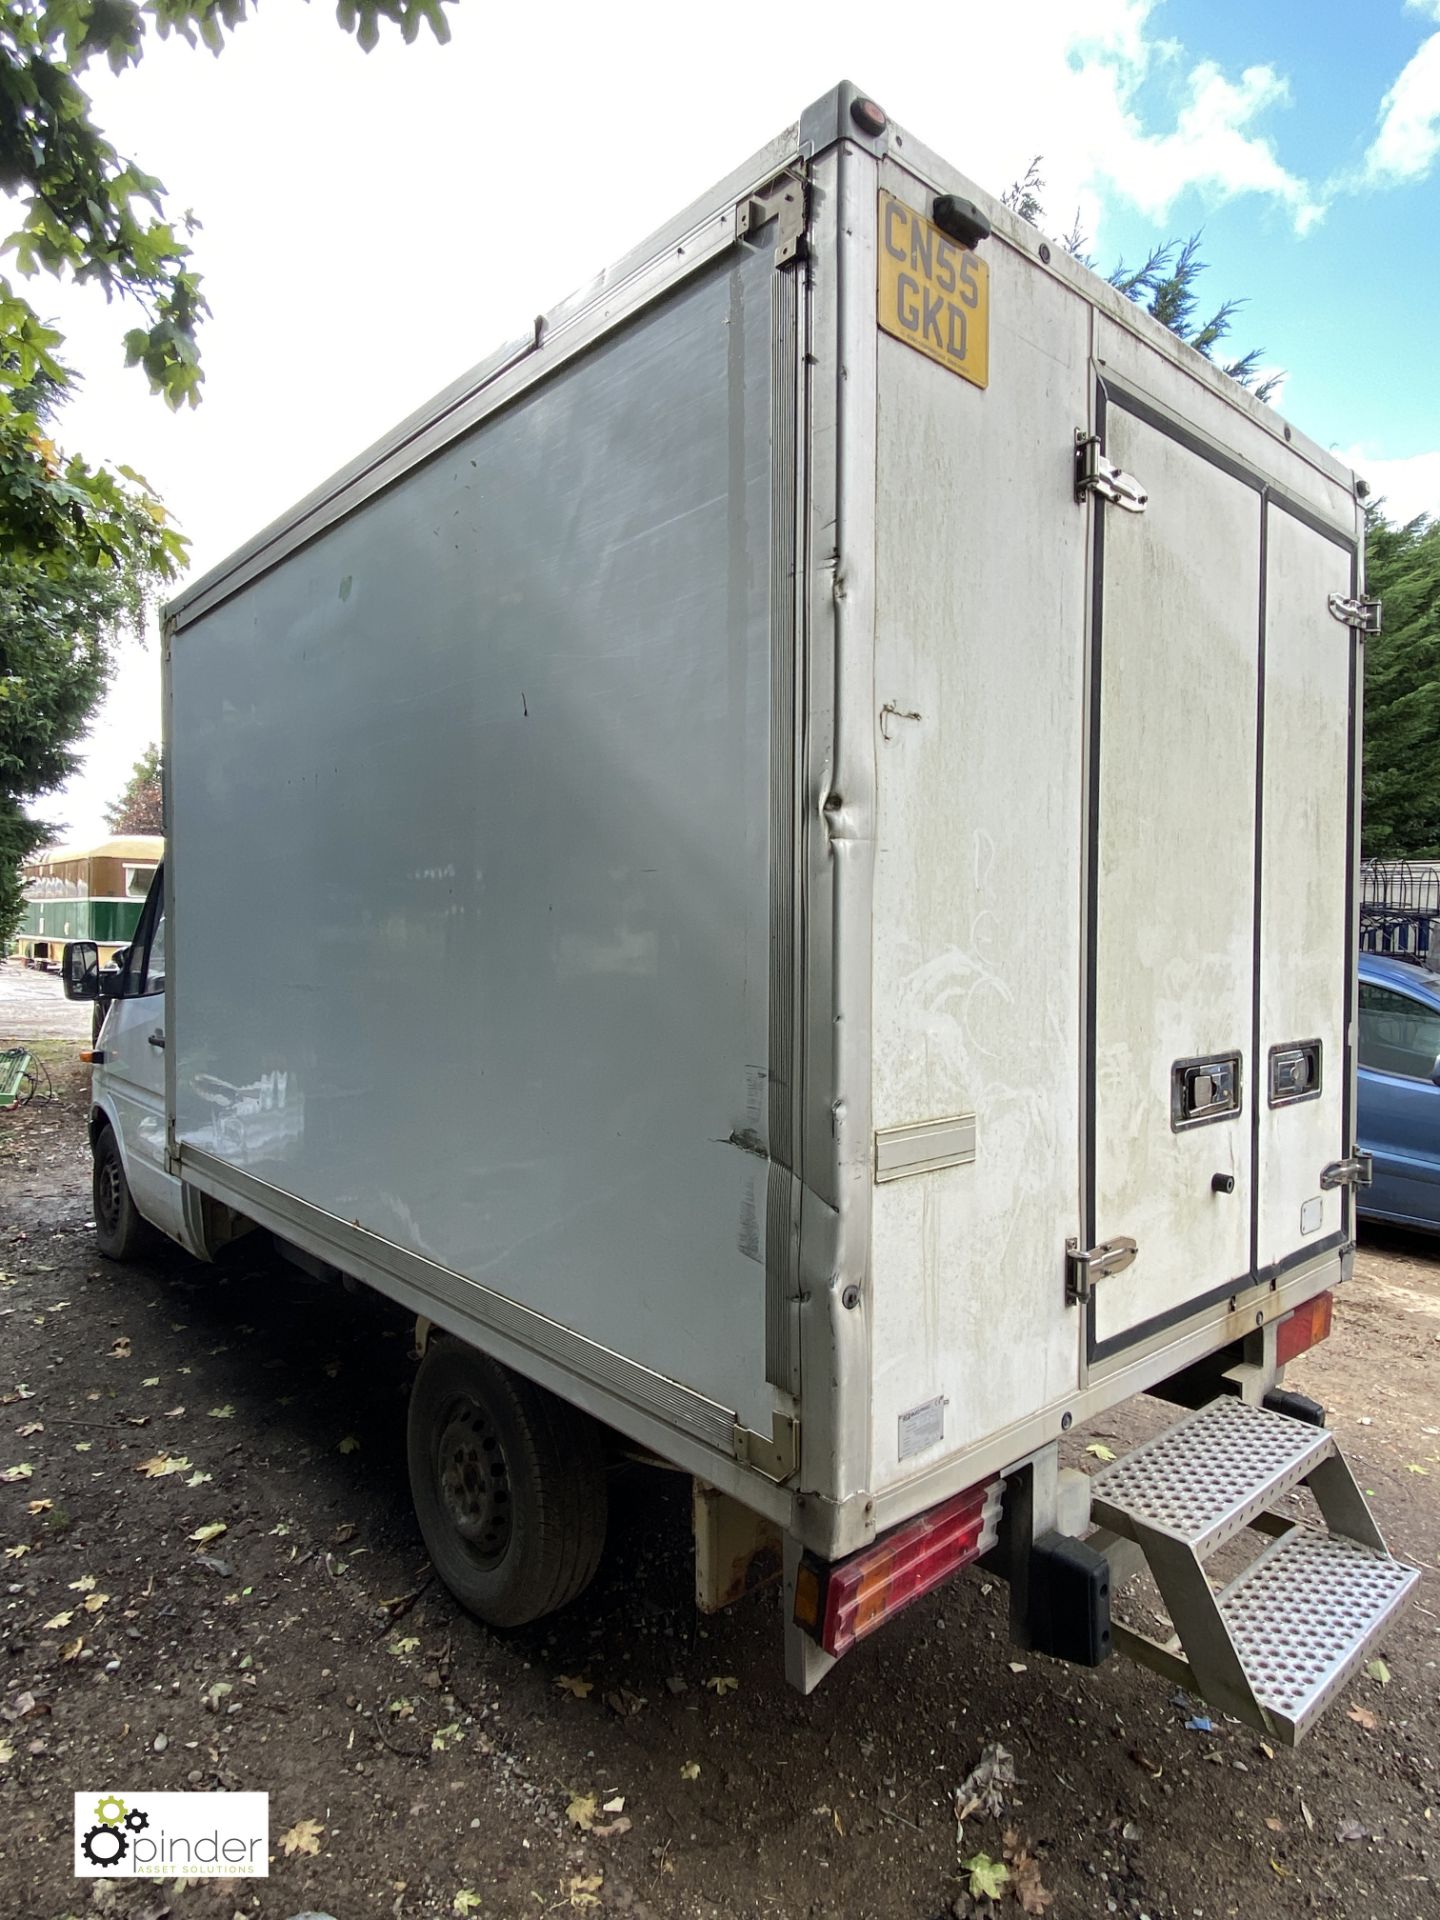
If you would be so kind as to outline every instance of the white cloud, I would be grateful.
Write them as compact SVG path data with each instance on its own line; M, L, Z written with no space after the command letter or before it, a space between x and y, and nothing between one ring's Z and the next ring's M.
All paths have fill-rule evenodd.
M1402 525L1422 513L1440 520L1440 450L1425 452L1408 457L1386 458L1374 455L1369 445L1361 443L1345 449L1336 449L1336 457L1368 481L1372 498L1381 503L1387 518Z
M1371 185L1387 185L1425 177L1440 151L1440 32L1427 37L1381 101L1378 131L1364 159L1364 180ZM1429 9L1440 20L1440 0L1430 0Z

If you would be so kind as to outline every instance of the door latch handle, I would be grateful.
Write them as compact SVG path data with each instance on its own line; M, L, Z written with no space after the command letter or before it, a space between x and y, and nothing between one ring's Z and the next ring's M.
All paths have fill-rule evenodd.
M1091 1298L1095 1282L1123 1271L1134 1262L1138 1250L1136 1240L1127 1236L1117 1236L1090 1249L1080 1249L1078 1241L1071 1239L1066 1241L1066 1305L1083 1304Z
M1352 1156L1329 1164L1320 1174L1321 1189L1330 1190L1347 1185L1366 1188L1373 1183L1373 1159L1369 1153L1357 1153Z
M165 1046L165 1035L163 1029L157 1028L147 1036L149 1045L163 1050Z

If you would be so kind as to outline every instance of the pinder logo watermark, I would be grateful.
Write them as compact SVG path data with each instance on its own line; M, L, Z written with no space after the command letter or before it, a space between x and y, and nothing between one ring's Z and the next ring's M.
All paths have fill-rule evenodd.
M267 1792L191 1792L187 1793L75 1793L74 1798L75 1875L82 1877L141 1878L178 1874L188 1878L268 1877L269 1813Z

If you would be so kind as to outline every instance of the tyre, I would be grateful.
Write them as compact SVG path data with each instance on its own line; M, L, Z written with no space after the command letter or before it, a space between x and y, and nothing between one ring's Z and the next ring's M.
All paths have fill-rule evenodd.
M92 1197L98 1250L105 1258L125 1263L138 1257L151 1239L151 1230L135 1208L113 1130L105 1124L97 1136L93 1151Z
M605 1448L601 1432L589 1417L457 1340L433 1335L412 1388L408 1419L408 1462L413 1502L430 1559L444 1584L463 1606L493 1627L514 1628L556 1611L578 1596L593 1578L603 1549L607 1507Z

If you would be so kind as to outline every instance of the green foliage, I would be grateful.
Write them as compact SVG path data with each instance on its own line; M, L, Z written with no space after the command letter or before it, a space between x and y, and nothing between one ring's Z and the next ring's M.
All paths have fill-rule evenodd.
M74 747L105 685L114 637L123 626L139 628L149 599L182 570L187 545L142 477L127 467L94 466L57 448L50 426L77 378L63 360L63 339L9 279L0 274L0 938L12 930L19 904L14 868L47 834L26 818L25 803L52 790L74 769ZM46 275L93 286L128 309L124 356L173 407L198 404L202 383L198 331L208 309L189 246L198 224L191 213L172 220L161 182L117 151L94 121L82 78L94 62L120 74L139 63L151 34L220 52L227 36L253 16L258 0L0 0L0 188L17 212L18 224L0 247L22 281ZM368 51L388 24L410 43L427 27L442 42L450 37L442 0L338 0L338 25Z
M1440 522L1420 516L1401 527L1386 522L1378 505L1369 515L1366 560L1367 592L1383 599L1384 631L1365 643L1365 704L1362 845L1365 856L1387 859L1440 859Z
M106 820L111 832L118 834L160 834L164 832L162 768L159 747L152 743L134 766L130 777L115 803L106 810Z
M1217 347L1230 333L1234 317L1245 302L1237 299L1224 300L1207 319L1198 320L1197 282L1208 266L1199 253L1201 235L1197 232L1184 241L1170 240L1156 244L1138 266L1128 266L1122 258L1105 277L1118 291L1143 308L1180 338L1212 361ZM1001 196L1004 204L1032 225L1039 226L1046 220L1042 197L1046 186L1040 171L1042 156L1035 156L1024 175ZM1265 402L1273 396L1282 376L1257 379L1263 349L1255 348L1236 359L1218 362L1221 370ZM1086 242L1077 214L1069 232L1060 237L1059 244L1086 267L1097 270L1095 261L1085 252Z

